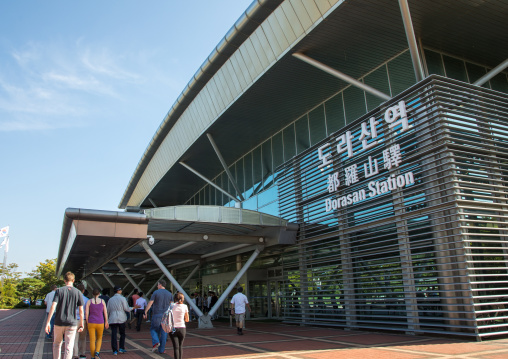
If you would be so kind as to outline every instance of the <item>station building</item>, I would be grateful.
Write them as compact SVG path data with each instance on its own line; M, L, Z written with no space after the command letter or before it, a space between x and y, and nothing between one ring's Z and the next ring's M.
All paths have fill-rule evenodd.
M91 286L108 287L119 285L151 292L159 278L168 278L173 290L180 290L189 302L191 293L216 292L220 299L208 314L194 307L200 318L200 327L214 326L209 317L227 315L228 299L239 285L244 287L253 308L250 318L277 318L289 323L373 330L460 335L478 339L508 333L508 188L508 76L508 2L496 0L465 0L443 1L421 0L255 0L209 56L170 109L141 158L119 204L120 212L70 208L65 212L57 266L58 275L70 270Z

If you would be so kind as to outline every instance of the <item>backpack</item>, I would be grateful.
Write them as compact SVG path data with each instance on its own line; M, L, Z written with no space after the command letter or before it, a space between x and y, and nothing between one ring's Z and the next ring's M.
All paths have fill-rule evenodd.
M163 315L161 322L162 329L167 333L174 333L176 330L174 323L173 313L172 311L174 304L170 304L169 308L166 311Z

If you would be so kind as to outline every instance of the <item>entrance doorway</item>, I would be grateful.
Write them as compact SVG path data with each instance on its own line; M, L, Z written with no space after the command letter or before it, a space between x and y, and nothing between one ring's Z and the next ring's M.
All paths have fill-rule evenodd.
M283 284L281 280L271 280L267 281L249 281L249 300L251 308L251 318L280 318L282 315L281 302L282 304L282 286Z

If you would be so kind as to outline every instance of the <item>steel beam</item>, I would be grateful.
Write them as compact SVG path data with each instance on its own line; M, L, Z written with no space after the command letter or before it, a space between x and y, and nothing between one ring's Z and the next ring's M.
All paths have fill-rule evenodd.
M141 284L145 281L146 277L145 275L138 283L136 288L141 292L142 291L140 287ZM134 290L134 288L129 294L127 297L129 297L133 294Z
M240 279L264 248L263 246L258 246L251 256L247 261L240 271L239 271L225 291L224 290L221 296L209 312L208 315L212 317L226 298L230 292L237 284Z
M154 208L158 208L158 207L155 203L151 198L147 198L150 203L151 203Z
M483 76L475 82L473 84L477 86L481 86L482 85L494 77L508 67L508 59L506 59L500 64Z
M238 186L227 165L211 134L207 132L207 136L212 146L215 151L217 156L223 167L229 179L236 191L238 196L242 202L243 200L244 202L244 198Z
M342 80L369 93L386 101L390 100L391 97L382 92L351 77L318 61L307 56L301 53L294 53L293 56L309 64Z
M191 272L186 279L182 282L181 286L184 287L187 283L192 277L200 267L200 264L198 264Z
M163 257L170 254L178 251L189 246L195 244L192 242L188 242L179 246L164 252L159 255L159 257ZM133 265L136 267L143 264L151 261L152 259L150 258L145 260L144 260Z
M102 268L101 270L100 270L102 274L106 280L111 286L113 288L115 286L111 279L109 277L104 271Z
M114 259L113 262L117 265L120 270L133 286L136 289L140 290L138 286L132 278L127 272L125 269L117 259Z
M90 277L101 291L103 290L103 288L99 283L96 278L92 275Z
M189 296L171 274L168 269L164 266L160 260L150 247L147 240L143 240L141 244L145 250L150 256L157 265L170 281L176 288L176 289L184 295L185 299L199 317L204 316L200 309L196 305L196 304L192 302Z
M182 161L181 160L180 164L199 177L209 184L223 193L229 197L237 203L241 203L238 198L223 189L214 183L206 177L188 165Z
M159 278L149 290L145 295L147 299L148 297L149 299L149 296L152 292L157 286L158 281L164 278L165 274L162 274Z
M418 83L425 78L425 75L418 48L411 17L407 0L399 0L399 5L401 12L406 35L413 64L416 80Z
M240 243L257 245L265 243L265 239L263 236L255 235L251 236L247 235L217 235L213 234L193 233L184 233L180 232L176 233L158 232L152 232L152 231L148 233L152 235L159 240L173 240L191 242L205 242L228 243Z

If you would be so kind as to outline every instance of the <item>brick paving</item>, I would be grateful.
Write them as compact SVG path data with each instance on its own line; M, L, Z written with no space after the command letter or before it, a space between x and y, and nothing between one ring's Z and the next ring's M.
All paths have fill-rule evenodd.
M196 321L189 323L184 349L184 358L189 359L207 358L248 359L359 359L371 358L380 359L462 358L469 359L508 359L508 338L504 338L479 342L448 338L442 338L373 332L350 331L286 325L280 323L248 321L244 336L236 336L236 330L224 322L214 322L215 329L198 329ZM52 343L46 339L42 330L45 319L45 310L11 309L13 310L0 310L0 359L50 359L52 355ZM151 343L148 324L143 324L141 332L137 332L133 329L127 329L126 354L118 354L119 359L134 359L145 358L157 359L172 358L172 348L169 339L166 348L167 354L161 355L150 352ZM111 350L109 330L105 332L101 354L102 359L116 359Z

